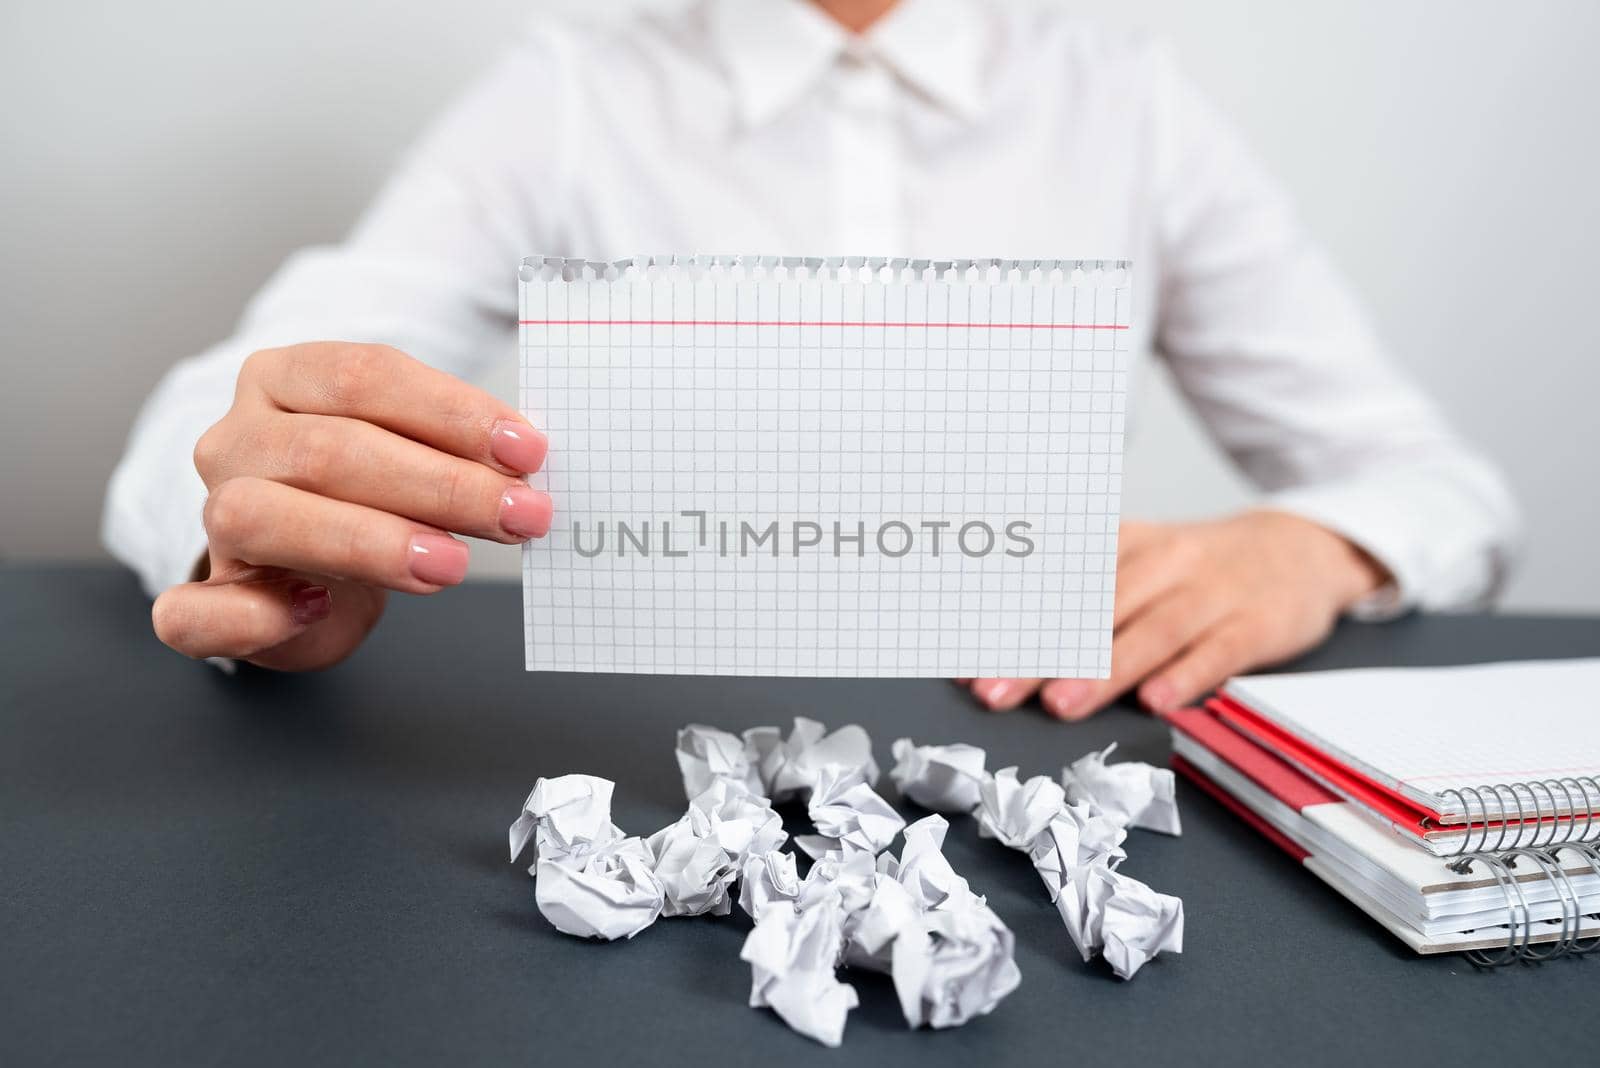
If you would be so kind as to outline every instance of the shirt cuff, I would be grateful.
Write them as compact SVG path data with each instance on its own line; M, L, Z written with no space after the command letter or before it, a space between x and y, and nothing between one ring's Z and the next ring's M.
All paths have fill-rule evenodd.
M204 528L203 515L207 494L203 482L190 472L182 478L183 485L171 486L165 498L164 523L152 523L145 529L152 535L151 542L135 559L135 566L147 592L154 598L172 586L193 581L198 567L208 551L208 537Z
M190 581L209 544L203 524L203 511L207 493L204 483L193 470L160 470L161 455L126 456L112 475L103 519L102 540L112 555L133 569L146 593L154 598L173 585Z

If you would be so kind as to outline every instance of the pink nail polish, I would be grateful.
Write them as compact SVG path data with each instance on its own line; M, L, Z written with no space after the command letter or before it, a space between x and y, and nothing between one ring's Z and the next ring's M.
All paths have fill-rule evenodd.
M1177 704L1176 693L1172 685L1163 681L1154 681L1141 687L1139 694L1140 701L1153 712L1164 713L1172 710Z
M510 469L530 473L537 471L542 464L548 450L548 441L544 434L524 422L509 420L499 420L491 429L491 453L496 461Z
M1050 713L1059 718L1064 718L1072 714L1078 704L1088 696L1093 685L1083 680L1065 680L1050 688L1044 699Z
M307 585L294 590L291 599L291 618L296 624L305 625L316 623L328 617L331 612L331 592L327 587L319 585Z
M503 531L520 538L542 537L549 532L553 510L551 499L548 494L534 490L523 484L518 483L508 488L501 498L498 519Z
M458 585L465 577L468 566L470 551L467 545L446 535L429 533L415 535L410 543L409 566L411 574L422 582L443 586Z
M979 694L980 698L992 709L1007 705L1015 698L1018 684L1013 680L1001 679L990 680Z

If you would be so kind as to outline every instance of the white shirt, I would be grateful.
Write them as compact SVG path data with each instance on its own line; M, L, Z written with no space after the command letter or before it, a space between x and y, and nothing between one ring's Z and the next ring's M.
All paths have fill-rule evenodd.
M609 259L656 253L1133 259L1137 287L1131 349L1164 357L1211 433L1266 494L1265 505L1299 513L1345 535L1387 566L1397 582L1360 607L1363 615L1480 604L1502 584L1516 529L1515 509L1497 473L1453 435L1427 400L1384 358L1346 284L1301 230L1284 194L1157 46L1140 37L1099 32L1054 11L972 0L905 0L859 39L802 0L711 0L606 28L545 17L418 143L345 243L295 254L256 298L231 339L174 367L147 402L111 484L103 534L112 553L135 568L151 593L187 578L206 545L200 518L205 491L190 462L195 439L229 407L240 362L256 348L327 338L388 343L467 379L515 353L516 267L530 253Z

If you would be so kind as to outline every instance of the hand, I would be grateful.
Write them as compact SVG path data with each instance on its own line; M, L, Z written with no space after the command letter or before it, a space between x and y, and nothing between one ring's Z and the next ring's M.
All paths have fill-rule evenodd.
M259 351L244 361L232 409L195 444L194 463L209 491L203 515L210 546L197 581L172 587L156 600L152 613L155 632L168 646L193 657L225 656L287 671L318 668L341 660L357 646L380 617L387 589L425 595L462 582L470 549L448 531L510 543L544 535L551 524L552 502L517 476L537 470L546 455L546 440L511 408L486 393L387 346L325 342Z
M1139 701L1154 712L1167 711L1192 701L1232 676L1291 657L1322 642L1344 610L1389 580L1382 567L1345 539L1310 521L1282 512L1253 511L1219 521L1185 524L1123 523L1120 529L1111 677L1105 680L959 679L990 710L1011 710L1038 693L1045 710L1060 719L1083 719L1137 686Z

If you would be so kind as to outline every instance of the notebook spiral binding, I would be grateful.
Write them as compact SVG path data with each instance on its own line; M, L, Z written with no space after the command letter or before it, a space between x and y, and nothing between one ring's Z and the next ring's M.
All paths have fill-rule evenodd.
M1492 875L1504 896L1510 917L1506 945L1496 950L1469 950L1466 955L1475 965L1492 968L1519 962L1539 962L1563 956L1580 956L1600 949L1600 935L1580 938L1584 920L1600 914L1583 912L1582 900L1568 875L1564 854L1586 865L1600 882L1600 849L1591 841L1600 825L1594 811L1600 796L1600 778L1583 776L1442 790L1440 796L1454 797L1465 814L1467 830L1449 868L1464 875L1479 864ZM1517 869L1520 860L1532 864L1554 887L1563 912L1558 921L1541 921L1542 935L1551 923L1559 923L1559 937L1554 941L1534 943L1535 926ZM1491 800L1498 830L1491 826Z

